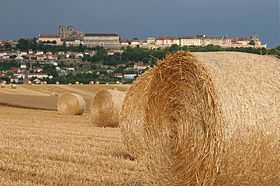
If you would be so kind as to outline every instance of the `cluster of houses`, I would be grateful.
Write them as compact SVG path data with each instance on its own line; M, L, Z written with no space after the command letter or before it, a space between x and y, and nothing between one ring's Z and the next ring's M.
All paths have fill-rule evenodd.
M57 60L59 56L64 56L66 59L71 56L75 58L80 58L85 55L89 55L91 56L95 55L95 51L83 52L73 52L69 51L65 52L62 51L57 53L38 51L29 50L24 52L20 51L6 51L0 52L0 58L4 59L8 59L12 58L17 59L28 59L30 65L27 67L25 60L20 60L20 65L13 67L7 71L0 71L0 78L8 78L11 83L27 83L30 79L35 83L40 83L45 80L53 78L52 74L46 74L43 69L43 65L52 65L60 75L66 75L70 73L75 73L77 69L74 67L61 66L62 64L60 63L61 59ZM122 64L118 64L114 66L100 64L100 68L107 69L107 73L114 77L119 78L123 80L132 80L136 78L140 74L144 72L149 66L144 64L142 61L136 61L132 65ZM115 70L121 67L124 69L122 73ZM84 72L85 73L93 73L92 71ZM32 68L32 64L36 64L36 68L34 65ZM29 59L34 59L33 62ZM94 72L98 75L99 72Z
M78 59L84 57L84 55L94 56L95 55L95 51L76 52L72 51L60 51L55 53L53 52L45 52L40 50L34 51L31 49L27 50L29 51L19 51L21 50L15 51L0 51L0 59L14 59L21 60L25 59L39 61L57 61L60 57L68 59L69 58L74 58ZM110 54L112 55L116 51L112 51L111 49Z
M35 83L40 83L42 80L47 79L52 79L53 77L54 76L43 73L43 68L40 67L32 68L32 70L28 69L27 65L24 63L20 64L20 66L16 67L13 67L8 71L13 73L10 76L7 71L1 71L0 74L0 78L1 78L5 77L10 79L8 80L12 83L26 83L31 79L33 79Z
M138 39L126 40L122 40L119 35L115 33L107 34L95 34L85 33L81 31L76 31L71 25L66 28L64 26L60 26L58 35L39 35L38 41L46 44L55 45L61 45L65 44L68 46L72 45L75 46L83 45L92 47L97 46L103 46L104 48L113 49L131 46L132 48L137 46L150 49L157 48L162 48L169 47L173 45L184 46L200 46L215 45L223 47L246 47L261 48L265 48L268 46L262 43L259 37L255 34L248 38L232 38L227 36L219 37L210 37L205 35L191 36L175 37L171 36L153 37L149 37L143 40Z

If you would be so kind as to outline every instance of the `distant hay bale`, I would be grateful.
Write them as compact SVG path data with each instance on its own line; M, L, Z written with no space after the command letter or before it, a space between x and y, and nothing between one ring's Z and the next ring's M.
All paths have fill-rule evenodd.
M97 80L95 84L100 84L99 80L98 82Z
M74 83L77 85L81 84L77 81Z
M106 85L109 85L109 83L106 83Z
M32 81L28 81L28 85L32 85Z
M83 83L80 83L80 85L83 85Z
M1 88L5 88L5 83L1 83Z
M178 52L173 55L169 55L152 70L152 76L147 84L147 90L142 93L147 95L141 105L144 112L130 122L132 126L142 125L144 130L138 133L139 137L143 136L145 153L141 158L147 168L147 177L150 183L156 185L276 185L280 183L280 153L280 119L279 115L280 111L280 60L270 56L263 56L251 54L231 52L189 53L185 52ZM132 110L131 113L136 113L139 108L137 100L137 90L131 96L130 106L124 105L123 108L128 107ZM135 89L136 84L130 88L129 92ZM123 109L125 113L129 114L128 109Z
M86 108L86 104L84 100L80 95L74 94L63 94L58 96L57 107L57 109L60 114L73 115L82 115Z
M116 84L120 84L120 82L118 81L116 81Z
M72 83L68 83L68 85L72 85Z
M52 96L58 97L60 95L58 93L54 92L52 92L51 95Z
M153 71L149 70L135 81L127 92L123 103L121 115L120 120L121 128L123 136L123 140L126 145L128 151L131 156L135 158L139 158L143 155L145 151L144 146L144 135L143 137L144 130L143 126L146 108L147 106L149 84L153 75Z
M44 81L43 84L47 84L47 81Z
M11 84L11 88L14 89L18 88L17 87L15 84Z
M55 83L58 85L61 83L57 82Z
M92 122L95 126L102 127L118 127L119 125L119 117L120 111L124 97L125 93L120 91L111 90L107 90L103 89L95 94L92 99L90 109Z
M89 84L94 84L94 81L90 81Z
M6 84L8 82L4 81L2 83Z

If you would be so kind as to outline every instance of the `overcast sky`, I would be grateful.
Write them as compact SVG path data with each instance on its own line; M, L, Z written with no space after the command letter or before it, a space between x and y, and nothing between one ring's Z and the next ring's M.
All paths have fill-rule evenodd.
M257 33L265 43L272 47L280 44L279 21L279 0L0 0L0 39L7 39L30 38L42 34L57 34L59 25L71 25L88 33L117 33L123 38L130 38L135 37L144 38L150 36L163 36L165 35L178 36L203 34L217 36L227 35L235 37L248 37L253 33Z

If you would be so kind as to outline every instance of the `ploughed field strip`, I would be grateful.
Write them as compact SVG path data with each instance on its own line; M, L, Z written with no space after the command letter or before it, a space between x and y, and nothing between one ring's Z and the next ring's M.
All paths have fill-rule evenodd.
M101 128L93 127L90 122L90 115L86 114L79 116L60 115L56 112L50 111L34 110L14 108L0 106L0 116L1 120L0 125L0 185L51 185L119 185L141 185L145 184L143 179L139 175L143 172L143 168L139 162L130 160L121 139L120 129L112 128Z

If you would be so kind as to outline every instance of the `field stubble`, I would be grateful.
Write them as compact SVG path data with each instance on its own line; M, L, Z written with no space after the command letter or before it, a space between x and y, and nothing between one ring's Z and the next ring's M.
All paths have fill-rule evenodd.
M77 93L83 96L88 104L91 98L94 93L104 88L109 89L117 89L124 92L128 87L127 86L101 85L70 85L21 85L16 89L4 88L0 89L0 122L0 185L145 185L145 181L141 177L144 168L139 162L131 160L122 142L120 129L116 128L99 128L92 126L89 112L79 116L59 115L56 111L56 105L57 97L52 95L54 93L58 94L67 93ZM24 108L33 108L31 109L22 109Z

